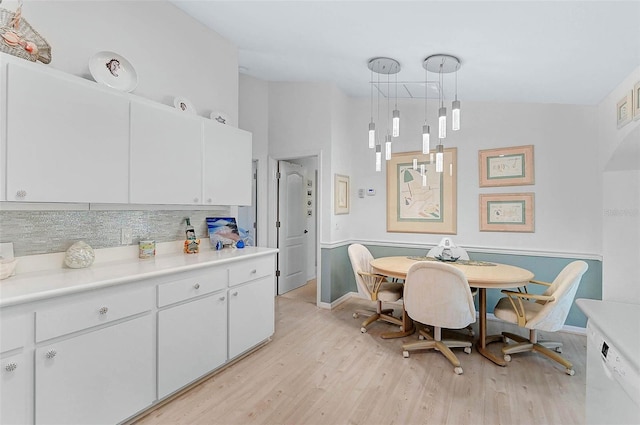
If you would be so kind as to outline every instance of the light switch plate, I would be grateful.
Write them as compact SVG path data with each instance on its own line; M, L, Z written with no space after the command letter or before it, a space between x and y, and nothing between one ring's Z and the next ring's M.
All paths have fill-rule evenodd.
M0 243L0 260L9 259L15 258L14 257L14 252L13 245L12 241L7 243Z

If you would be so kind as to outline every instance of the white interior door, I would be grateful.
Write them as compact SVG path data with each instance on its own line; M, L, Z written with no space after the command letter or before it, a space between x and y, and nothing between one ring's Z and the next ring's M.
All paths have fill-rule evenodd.
M282 294L301 286L305 284L307 276L306 263L307 248L306 209L306 173L303 166L279 160L278 166L279 170L278 191L278 220L280 224L278 231L278 246L279 250L278 259L280 274L278 281L278 295Z

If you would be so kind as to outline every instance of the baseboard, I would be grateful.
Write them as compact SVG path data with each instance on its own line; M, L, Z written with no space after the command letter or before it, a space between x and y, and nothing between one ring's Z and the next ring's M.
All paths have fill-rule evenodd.
M560 331L558 332L563 332L581 335L585 335L586 337L586 328L569 325L564 325ZM503 322L505 322L498 318L492 313L487 313L487 320ZM476 312L476 317L478 317L479 312Z
M358 294L354 292L350 292L345 294L339 298L330 303L322 302L319 303L318 306L320 308L331 310L336 307L348 300L352 297L354 296L358 296Z

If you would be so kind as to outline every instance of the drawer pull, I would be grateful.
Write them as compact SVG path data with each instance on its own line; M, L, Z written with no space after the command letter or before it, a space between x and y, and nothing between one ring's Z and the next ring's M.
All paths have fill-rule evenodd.
M198 283L197 282L194 286L194 287L196 290L200 288L200 284Z
M50 359L54 358L57 354L57 351L55 349L51 349L47 351L45 355L46 358Z
M258 272L256 271L258 270L254 269L249 273L251 274L255 274Z
M5 370L8 372L12 372L17 369L18 364L14 362L10 362L12 363L8 363L5 367Z
M99 310L99 314L103 315L107 313L108 311L108 307L105 306L105 307L100 308Z
M231 294L234 296L238 296L238 292L236 291Z
M219 299L219 301L223 301L227 298L225 296L221 296Z

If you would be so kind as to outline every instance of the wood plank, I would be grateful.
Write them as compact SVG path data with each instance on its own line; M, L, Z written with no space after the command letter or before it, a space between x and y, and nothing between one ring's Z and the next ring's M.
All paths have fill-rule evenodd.
M541 339L558 340L564 343L563 355L574 363L575 376L567 376L562 367L535 352L514 354L506 367L496 366L474 350L469 356L460 349L453 349L464 369L463 375L455 375L451 365L442 354L434 351L414 352L407 360L402 357L402 343L416 339L418 335L386 341L379 336L396 326L376 322L365 335L359 332L361 319L352 319L352 311L369 306L366 300L351 299L332 311L319 309L307 300L288 295L276 299L276 333L272 342L137 421L138 425L167 424L337 424L341 423L452 424L470 423L485 424L580 424L585 422L586 336L566 333L540 333ZM493 334L507 331L527 335L516 326L489 320L486 331ZM491 351L500 356L500 342L488 346Z

